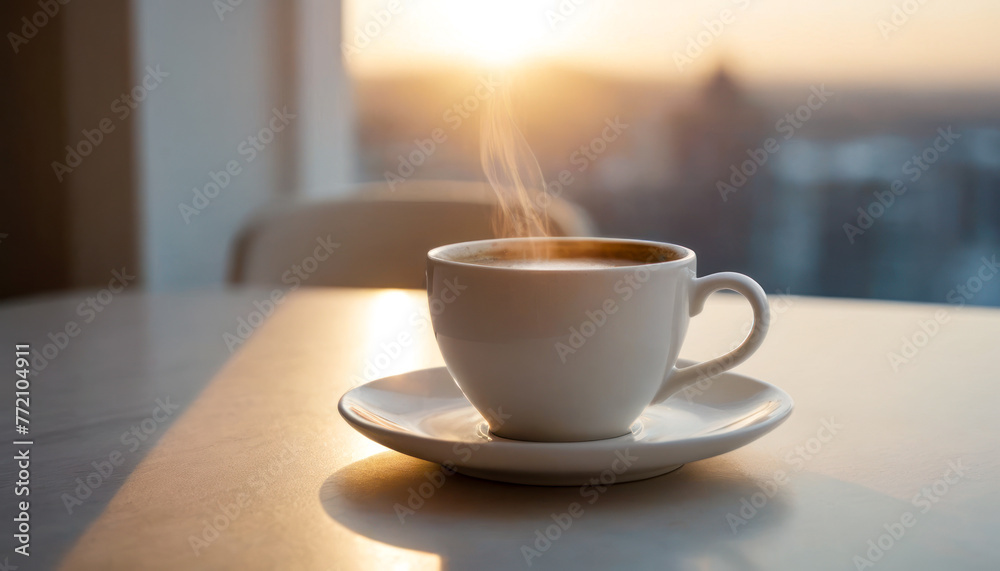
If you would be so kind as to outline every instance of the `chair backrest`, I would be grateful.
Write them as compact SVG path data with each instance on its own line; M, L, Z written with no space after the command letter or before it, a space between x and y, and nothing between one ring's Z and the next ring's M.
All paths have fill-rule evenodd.
M380 183L362 185L350 196L341 199L297 202L270 207L245 226L237 237L230 262L229 281L233 283L361 287L422 288L425 284L426 251L444 244L495 237L494 223L497 202L494 192L484 183L453 181L408 181L395 191ZM586 236L594 234L591 222L582 209L564 200L554 198L547 208L551 234L558 236Z

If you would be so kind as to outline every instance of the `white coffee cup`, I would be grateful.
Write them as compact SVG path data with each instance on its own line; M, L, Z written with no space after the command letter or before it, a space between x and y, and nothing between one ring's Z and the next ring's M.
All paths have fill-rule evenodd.
M448 369L467 398L488 421L491 432L503 438L536 441L587 441L625 435L644 409L699 380L720 373L744 361L763 343L770 316L765 293L755 280L729 271L696 278L696 253L681 246L647 241L597 238L514 238L460 243L439 247L428 252L428 290L434 333ZM681 369L675 367L690 317L699 314L708 295L726 288L744 295L753 309L754 321L747 338L734 350L718 358Z

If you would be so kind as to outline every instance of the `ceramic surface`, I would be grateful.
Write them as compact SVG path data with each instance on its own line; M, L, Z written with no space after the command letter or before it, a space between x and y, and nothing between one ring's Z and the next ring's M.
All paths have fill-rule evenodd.
M758 284L745 275L727 272L696 278L696 253L681 246L647 241L598 238L495 239L454 244L434 249L428 255L428 295L435 337L447 367L470 402L488 419L492 432L507 438L538 441L587 441L624 435L643 410L692 384L740 364L761 345L769 324L767 298ZM754 312L754 321L746 340L722 357L685 368L675 367L691 316L699 314L708 295L723 288L745 295ZM547 256L564 262L579 259L629 260L630 265L567 268L559 265L518 267L489 265L497 260L537 260ZM502 426L494 423L489 411L502 407L510 416Z
M533 442L504 439L491 433L483 416L466 399L444 366L380 379L355 388L342 396L338 411L355 429L378 443L408 455L438 463L466 475L505 482L540 485L580 485L588 483L620 483L652 477L675 470L683 464L729 452L763 436L783 421L793 409L792 397L770 383L727 372L715 378L708 390L676 394L662 403L648 407L623 437L583 442ZM494 411L496 423L506 422L507 413L503 409Z

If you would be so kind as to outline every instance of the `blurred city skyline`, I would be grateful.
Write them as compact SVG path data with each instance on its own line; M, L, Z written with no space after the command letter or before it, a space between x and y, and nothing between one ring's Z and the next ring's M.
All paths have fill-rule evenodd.
M915 95L899 89L846 89L831 83L751 89L721 66L697 85L623 78L559 67L527 68L512 75L516 118L543 171L547 191L582 205L591 214L600 235L649 239L684 244L698 251L700 273L734 269L752 275L771 293L873 298L949 303L954 288L1000 252L1000 100L983 93ZM479 160L479 114L500 76L454 69L408 73L384 78L355 78L359 166L364 178L399 185L411 178L485 180ZM963 302L1000 307L1000 291L989 287ZM439 133L439 145L427 146L432 133ZM419 148L433 149L413 159Z

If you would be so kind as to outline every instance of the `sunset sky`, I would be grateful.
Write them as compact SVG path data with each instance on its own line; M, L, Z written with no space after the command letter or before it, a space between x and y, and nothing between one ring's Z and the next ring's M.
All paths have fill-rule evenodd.
M709 0L696 3L658 0L599 1L594 0L345 0L344 40L352 73L380 74L446 63L497 64L513 65L535 61L557 61L616 73L681 80L698 79L723 59L745 80L757 83L804 82L935 88L1000 88L1000 3L993 0L848 0ZM687 51L699 38L703 46Z

